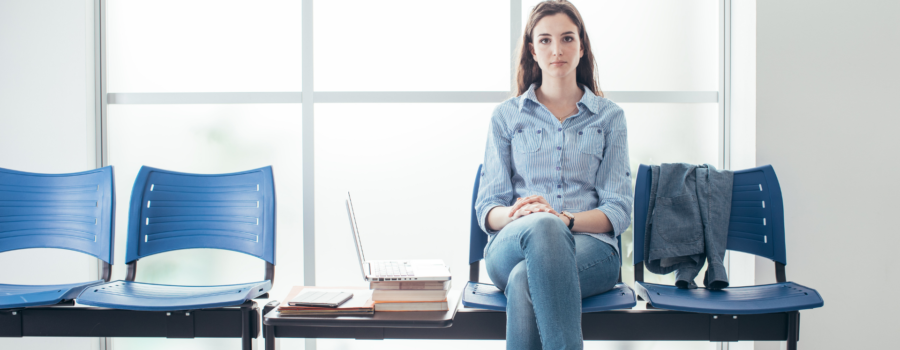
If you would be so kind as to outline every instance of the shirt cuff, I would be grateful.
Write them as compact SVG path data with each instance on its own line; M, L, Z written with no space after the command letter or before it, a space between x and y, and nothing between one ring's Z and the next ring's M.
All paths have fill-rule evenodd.
M494 234L499 232L499 230L491 230L488 228L487 221L488 216L491 210L497 207L501 207L505 206L501 203L490 203L483 206L488 209L482 211L481 217L478 218L478 222L482 230L488 234Z
M630 224L630 216L625 214L619 207L613 204L606 204L601 206L597 209L601 211L606 215L610 222L613 228L614 235L612 236L617 237L623 233L627 229Z

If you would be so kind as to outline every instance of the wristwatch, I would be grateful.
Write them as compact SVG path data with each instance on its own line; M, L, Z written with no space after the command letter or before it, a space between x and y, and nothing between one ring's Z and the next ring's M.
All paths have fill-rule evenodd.
M567 217L570 221L567 227L571 231L574 225L575 219L574 215L571 213L567 211L563 211L561 214Z

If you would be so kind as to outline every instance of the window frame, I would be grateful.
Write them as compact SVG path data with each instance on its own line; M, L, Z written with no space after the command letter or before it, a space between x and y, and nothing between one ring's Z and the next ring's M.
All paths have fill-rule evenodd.
M303 215L303 244L304 284L316 285L315 224L315 157L314 112L316 103L368 103L379 102L402 103L468 103L501 102L508 98L516 88L514 83L516 46L522 31L522 0L509 0L510 32L509 44L510 56L510 91L446 91L318 92L314 90L313 27L314 0L302 0L302 32L301 37L302 55L302 91L262 92L134 93L107 93L106 20L106 0L95 0L95 20L96 42L95 78L97 82L97 101L99 105L96 116L97 167L109 165L108 147L108 120L107 105L112 104L220 104L243 103L302 103ZM719 91L604 91L608 98L624 103L717 103L719 112L719 149L718 166L723 169L731 169L731 11L731 0L719 0ZM728 257L725 266L730 266Z

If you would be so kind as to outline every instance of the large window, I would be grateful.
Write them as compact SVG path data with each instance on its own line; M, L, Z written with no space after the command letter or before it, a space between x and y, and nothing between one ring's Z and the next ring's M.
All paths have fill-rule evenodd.
M281 300L292 285L362 286L343 201L348 190L352 194L367 259L440 258L450 265L456 294L468 279L468 236L471 190L477 166L482 162L488 122L494 106L511 96L513 51L535 0L392 1L388 4L370 1L220 1L206 0L138 2L107 0L108 116L108 163L116 166L119 201L116 251L124 251L128 194L141 164L183 172L222 173L273 165L278 194L277 280L270 297ZM597 60L600 87L625 110L633 171L640 163L684 162L723 165L722 53L721 2L704 0L602 1L575 1L584 18ZM137 280L167 283L227 283L262 279L263 262L238 253L219 251L181 251L161 254L144 260ZM504 349L503 341L377 341L317 340L317 349ZM114 350L154 348L214 348L237 345L236 340L193 339L189 341L116 338ZM660 344L620 342L616 348L713 349L715 344L700 341ZM623 235L624 280L631 283L631 229ZM674 283L674 277L646 275L649 282ZM303 348L304 340L283 339L282 347ZM607 348L611 343L587 342L587 349ZM116 266L123 266L123 254L117 254Z
M107 0L107 27L108 93L209 92L242 92L301 91L301 15L300 2L288 0L227 1L217 0L169 0L141 1Z
M129 198L134 179L142 165L171 170L196 173L226 173L273 165L277 191L277 281L270 295L281 299L291 285L303 285L302 222L302 109L300 103L255 103L268 92L300 93L301 87L301 7L299 1L221 1L205 0L140 2L120 0L108 0L106 10L109 108L107 120L108 140L108 163L115 166L118 192L116 252L125 252ZM265 267L262 260L240 253L217 250L188 250L163 253L141 260L137 281L176 284L226 284L263 280ZM110 345L117 350L142 349L214 349L239 347L238 339L202 339L180 340L149 338L113 338ZM124 254L116 254L116 266L124 266ZM124 278L125 268L116 268L114 278Z
M493 0L426 1L400 0L387 3L367 0L315 1L314 36L315 91L507 91L509 84L509 2Z

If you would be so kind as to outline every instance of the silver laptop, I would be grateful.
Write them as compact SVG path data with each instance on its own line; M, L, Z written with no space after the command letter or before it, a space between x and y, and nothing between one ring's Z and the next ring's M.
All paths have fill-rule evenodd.
M354 239L363 276L365 280L369 282L380 281L446 281L451 279L449 268L444 265L443 261L439 259L431 260L381 260L369 261L365 260L354 212L349 192L346 199L346 205L352 233Z

